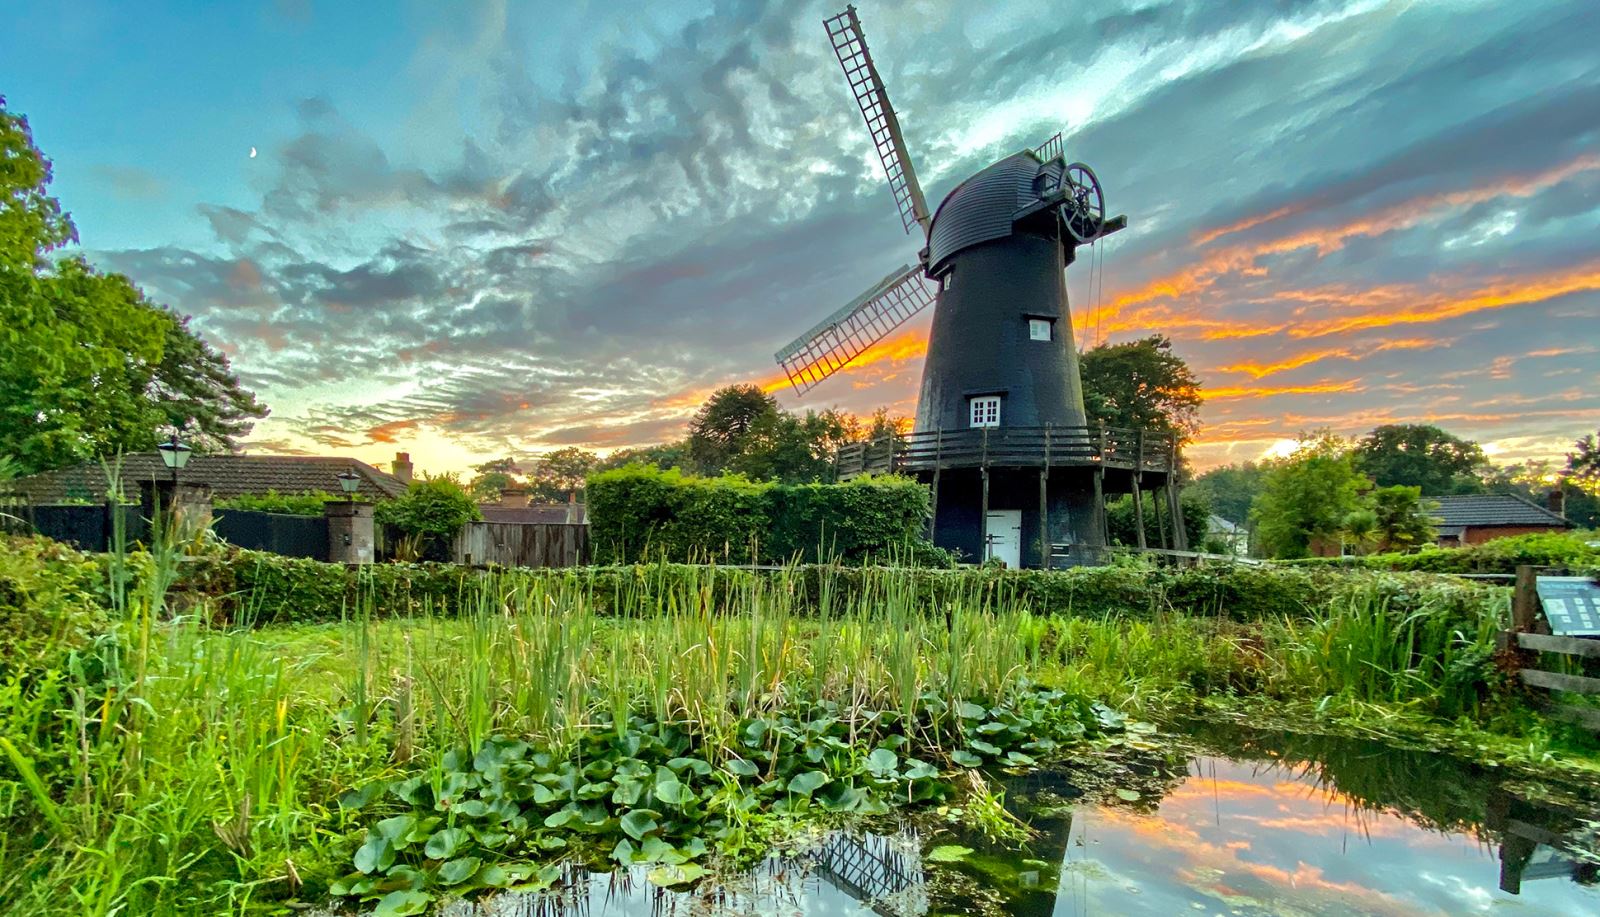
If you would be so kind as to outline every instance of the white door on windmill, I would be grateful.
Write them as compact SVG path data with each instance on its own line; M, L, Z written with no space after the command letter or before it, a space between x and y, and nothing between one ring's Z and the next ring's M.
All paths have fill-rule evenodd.
M997 558L1004 563L1007 568L1016 569L1021 567L1022 524L1021 519L1021 510L988 510L986 522L986 558Z

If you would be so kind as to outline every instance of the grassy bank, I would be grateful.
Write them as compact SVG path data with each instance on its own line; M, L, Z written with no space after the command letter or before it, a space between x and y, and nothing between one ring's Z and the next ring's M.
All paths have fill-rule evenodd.
M339 582L342 614L333 622L243 627L262 595L172 589L195 573L172 557L135 557L133 576L62 553L0 571L12 588L12 612L74 622L5 665L0 716L0 898L24 914L268 912L346 892L410 907L438 891L541 882L537 867L563 859L656 864L668 882L689 878L713 854L749 855L796 824L963 796L973 816L1004 832L985 783L968 775L1062 753L1116 726L1118 717L1091 704L1097 698L1146 719L1255 705L1389 728L1436 730L1516 761L1550 755L1581 767L1583 746L1532 716L1494 668L1491 645L1506 604L1499 590L1420 578L1356 575L1309 596L1310 573L1284 573L1283 590L1299 597L1293 611L1234 614L1198 576L1129 569L1062 578L929 577L916 571L799 569L760 575L696 567L623 568L598 588L596 575L475 575L446 600L421 600L406 618L385 614L388 595L374 579ZM1115 576L1142 589L1097 611L1083 584L1108 589ZM1179 611L1171 596L1207 596ZM1247 581L1265 596L1270 579Z

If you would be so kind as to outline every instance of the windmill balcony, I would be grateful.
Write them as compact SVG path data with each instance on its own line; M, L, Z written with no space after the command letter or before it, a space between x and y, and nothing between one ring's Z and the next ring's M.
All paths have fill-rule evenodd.
M1137 472L1143 485L1161 486L1176 466L1176 447L1170 435L1122 428L1092 426L1048 426L979 428L913 433L865 443L852 443L840 447L835 457L838 480L874 473L915 473L958 468L1099 468L1108 479L1133 476Z

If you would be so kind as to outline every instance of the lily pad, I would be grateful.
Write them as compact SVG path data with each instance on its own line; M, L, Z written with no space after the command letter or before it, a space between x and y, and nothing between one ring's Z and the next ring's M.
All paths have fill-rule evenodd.
M936 846L923 855L926 862L941 863L951 863L960 861L974 852L972 848L959 845L948 844Z

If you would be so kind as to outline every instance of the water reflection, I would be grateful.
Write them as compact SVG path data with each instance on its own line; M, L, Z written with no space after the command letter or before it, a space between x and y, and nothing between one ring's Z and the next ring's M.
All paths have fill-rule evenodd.
M771 858L755 871L733 880L672 892L648 883L645 870L599 875L577 874L559 895L514 896L446 911L463 917L571 915L878 915L989 914L1023 917L1114 915L1448 915L1492 912L1600 914L1589 801L1534 802L1505 790L1497 773L1433 752L1400 750L1381 743L1274 733L1198 724L1191 731L1202 753L1137 752L1100 765L1017 777L1006 783L1008 804L1036 830L1034 839L1021 848L991 845L974 835L837 833L794 855ZM956 864L923 866L919 850L947 842L974 848ZM1085 790L1106 803L1086 804Z

